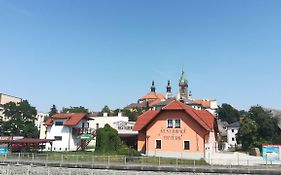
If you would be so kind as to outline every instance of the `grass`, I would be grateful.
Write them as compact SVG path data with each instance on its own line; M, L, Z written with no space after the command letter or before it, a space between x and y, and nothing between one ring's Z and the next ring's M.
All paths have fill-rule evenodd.
M37 154L25 153L21 153L19 156L19 153L8 154L7 159L25 160L44 161L57 161L62 162L85 163L98 163L105 164L103 163L109 164L113 163L122 164L133 164L156 165L208 165L203 159L201 160L189 160L185 159L167 158L139 156L140 157L127 157L123 155L117 155L109 154L105 155L97 154L94 152L80 151L78 152L46 152ZM4 160L4 155L3 158L1 155L0 159Z

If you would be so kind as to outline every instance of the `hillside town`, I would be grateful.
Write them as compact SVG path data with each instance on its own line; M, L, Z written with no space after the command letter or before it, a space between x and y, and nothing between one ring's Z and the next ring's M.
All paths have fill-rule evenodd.
M221 153L243 150L247 151L252 155L261 156L261 149L265 149L270 144L278 143L278 138L270 138L270 133L264 136L263 140L260 144L250 143L250 134L251 130L247 129L248 115L256 110L263 110L259 112L270 115L267 119L280 117L278 110L270 110L261 108L258 106L254 107L248 112L236 110L228 104L218 105L217 99L194 99L189 88L189 83L183 70L178 80L178 88L174 94L169 80L167 81L166 94L158 93L153 80L149 92L141 96L134 102L130 103L122 109L110 110L107 105L99 112L93 112L89 111L83 107L76 107L64 108L60 113L53 104L49 113L37 112L35 108L29 105L28 101L16 96L0 93L1 114L0 139L1 149L0 154L6 154L10 152L36 152L41 151L46 152L69 152L90 151L94 152L101 148L99 140L104 137L99 130L103 128L109 127L116 131L122 144L140 154L145 156L179 158L197 160L203 159L207 161L211 158ZM279 152L275 157L263 151L263 157L267 156L272 158L272 160L281 160ZM279 127L273 129L273 135L280 131ZM18 114L17 107L21 110L22 114ZM256 117L263 114L255 112ZM108 150L102 153L110 152L114 150ZM244 136L247 139L245 143ZM275 145L280 148L279 144ZM272 143L268 143L271 139ZM267 126L260 126L264 128ZM113 141L111 137L110 142Z

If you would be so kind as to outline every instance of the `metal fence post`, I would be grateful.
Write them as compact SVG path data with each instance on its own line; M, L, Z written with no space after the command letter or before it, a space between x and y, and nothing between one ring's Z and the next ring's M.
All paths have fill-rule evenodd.
M124 156L124 163L126 166L127 163L126 156Z
M106 157L108 158L107 161L108 166L110 163L110 156Z
M178 166L178 158L176 158L176 166Z

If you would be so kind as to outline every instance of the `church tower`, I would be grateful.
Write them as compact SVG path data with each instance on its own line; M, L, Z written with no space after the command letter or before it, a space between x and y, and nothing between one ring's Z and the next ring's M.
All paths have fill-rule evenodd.
M170 81L169 79L166 87L166 99L172 98L172 94L171 89Z
M152 81L152 84L150 90L151 88L151 93L155 93L156 87L155 89L154 81Z
M188 81L185 75L184 71L183 70L180 78L179 81L179 94L178 99L180 100L189 99L188 88Z

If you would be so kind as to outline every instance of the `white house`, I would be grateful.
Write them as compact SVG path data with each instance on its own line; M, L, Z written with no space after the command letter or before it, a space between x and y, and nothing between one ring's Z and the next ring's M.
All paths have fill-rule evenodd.
M236 134L238 133L240 126L240 122L238 121L236 122L235 122L231 124L230 123L227 127L227 148L232 147L238 146L237 145Z
M72 114L66 113L68 114L56 114L50 118L45 122L47 132L46 133L46 139L54 139L53 145L48 144L46 145L46 149L52 151L72 151L77 150L81 148L84 149L87 145L95 133L90 131L88 121L89 119L87 114L83 113Z

